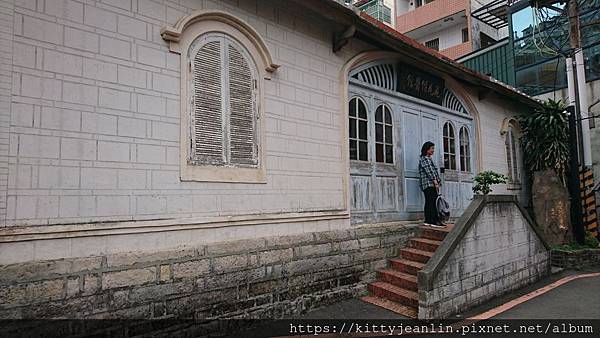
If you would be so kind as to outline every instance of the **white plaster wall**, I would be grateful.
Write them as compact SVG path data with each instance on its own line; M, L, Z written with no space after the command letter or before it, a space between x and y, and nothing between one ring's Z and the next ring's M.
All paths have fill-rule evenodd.
M428 41L439 38L439 49L440 51L457 45L462 44L462 29L467 27L461 24L449 27L440 31L435 32L422 37L417 40L424 45Z
M331 30L288 11L279 1L239 1L215 1L113 0L91 1L49 0L18 0L14 10L14 49L9 161L7 222L9 226L261 213L344 209L340 135L339 73L352 47L336 55L331 52ZM266 149L268 184L179 182L179 55L171 53L159 33L160 28L199 8L225 10L245 20L263 37L280 68L265 85Z

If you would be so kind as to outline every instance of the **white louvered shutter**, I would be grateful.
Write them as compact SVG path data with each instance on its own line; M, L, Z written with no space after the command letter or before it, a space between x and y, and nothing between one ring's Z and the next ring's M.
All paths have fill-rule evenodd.
M228 70L229 107L229 147L230 163L234 165L257 165L256 128L256 120L254 94L254 80L248 62L242 53L234 46L229 43L228 48L227 66Z
M222 41L210 41L202 46L194 58L192 67L193 77L193 98L192 127L191 131L192 137L192 161L198 163L220 165L224 164L224 132L223 128L222 93Z

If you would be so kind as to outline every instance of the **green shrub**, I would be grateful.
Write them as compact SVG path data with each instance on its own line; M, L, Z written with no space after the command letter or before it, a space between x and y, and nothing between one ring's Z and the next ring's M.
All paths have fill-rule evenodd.
M507 177L501 174L491 171L483 171L474 177L474 184L472 189L475 194L481 194L485 195L489 194L491 191L490 185L494 184L501 184L507 182Z

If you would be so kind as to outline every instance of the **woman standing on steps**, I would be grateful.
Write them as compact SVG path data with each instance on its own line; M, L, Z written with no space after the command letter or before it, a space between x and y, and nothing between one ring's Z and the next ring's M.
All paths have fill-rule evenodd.
M419 164L420 187L424 194L425 198L424 214L425 216L425 225L436 227L444 227L445 225L439 219L436 206L436 201L441 182L437 167L431 157L434 153L435 149L434 143L428 141L423 144L420 157Z

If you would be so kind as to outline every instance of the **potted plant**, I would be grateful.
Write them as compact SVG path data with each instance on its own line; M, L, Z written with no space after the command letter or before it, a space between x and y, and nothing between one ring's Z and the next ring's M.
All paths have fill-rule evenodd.
M493 171L484 171L474 176L474 184L472 189L475 194L486 195L491 192L491 185L496 184L502 184L507 182L507 176L497 173Z

